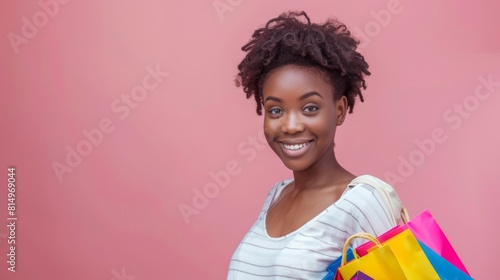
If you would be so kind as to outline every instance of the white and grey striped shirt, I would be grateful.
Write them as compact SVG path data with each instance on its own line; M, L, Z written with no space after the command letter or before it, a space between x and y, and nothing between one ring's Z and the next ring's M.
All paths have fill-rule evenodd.
M339 200L298 229L285 236L276 238L271 237L267 234L265 220L269 205L278 198L282 190L293 180L290 179L276 183L266 198L263 208L257 220L243 239L235 251L230 262L227 280L282 279L322 279L326 274L326 269L328 265L340 256L344 243L349 236L359 232L367 232L377 236L391 229L395 224L378 192L371 186L363 184L350 184ZM355 247L366 241L361 239L355 239L350 246Z

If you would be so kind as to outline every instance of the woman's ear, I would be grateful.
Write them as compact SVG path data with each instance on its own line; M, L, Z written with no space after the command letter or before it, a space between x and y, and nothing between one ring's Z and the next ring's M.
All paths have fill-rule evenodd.
M345 119L347 112L347 108L348 108L347 104L347 100L346 96L342 96L341 98L335 101L336 111L337 114L336 119L336 125L338 126L342 125Z

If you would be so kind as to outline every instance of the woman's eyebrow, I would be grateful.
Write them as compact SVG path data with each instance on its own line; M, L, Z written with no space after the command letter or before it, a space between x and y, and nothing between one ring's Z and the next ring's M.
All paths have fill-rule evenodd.
M315 96L314 95L318 96L323 99L323 97L317 92L315 91L310 92L306 93L299 98L299 100L303 100L311 96Z
M318 92L314 91L306 93L299 98L299 100L303 100L308 98L309 97L313 96L317 96L323 99L324 99ZM282 103L282 100L279 98L271 96L269 96L265 99L264 103L268 101L269 100L275 101L281 103Z
M282 100L276 97L270 96L269 96L265 99L264 103L268 101L268 100L272 100L277 102L282 103Z

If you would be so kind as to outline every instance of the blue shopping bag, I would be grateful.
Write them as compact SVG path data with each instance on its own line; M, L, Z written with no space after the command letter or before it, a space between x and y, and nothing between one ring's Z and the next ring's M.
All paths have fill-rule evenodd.
M432 265L439 276L443 280L470 280L474 278L472 278L461 270L438 254L429 247L422 242L418 241L420 245L426 256Z
M321 280L334 280L335 275L337 271L341 264L342 258L342 256L341 256L338 258L330 264L327 268L327 275ZM349 248L346 255L347 261L348 262L354 259L353 249Z

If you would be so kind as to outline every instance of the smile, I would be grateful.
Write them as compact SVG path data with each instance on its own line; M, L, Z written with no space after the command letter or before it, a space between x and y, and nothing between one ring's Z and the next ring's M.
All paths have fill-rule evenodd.
M307 146L310 142L304 142L306 143L297 144L287 145L289 144L282 143L285 149L293 151L299 150Z

